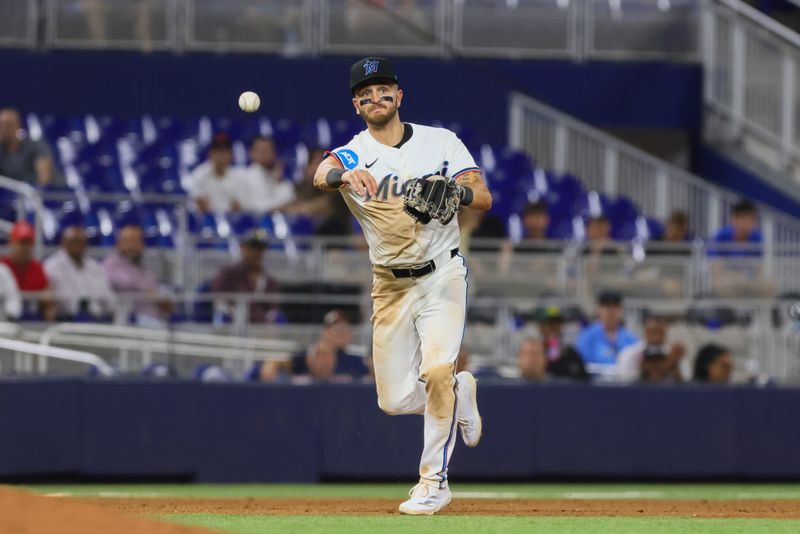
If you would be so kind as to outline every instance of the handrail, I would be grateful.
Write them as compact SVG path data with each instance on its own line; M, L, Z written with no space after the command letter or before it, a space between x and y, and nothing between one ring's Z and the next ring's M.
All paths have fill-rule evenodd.
M705 207L707 228L699 229L710 233L721 227L726 219L724 209L725 203L732 203L739 195L733 191L714 185L672 164L657 158L604 132L585 124L526 95L515 93L510 97L509 112L509 142L512 147L525 150L530 154L530 147L523 146L530 136L526 137L525 111L542 116L556 130L552 149L555 172L564 172L566 164L568 132L574 132L589 138L605 148L603 156L605 165L601 165L597 173L605 178L605 189L599 190L612 194L616 193L618 155L625 155L639 163L657 169L654 175L641 174L642 181L647 183L647 197L656 199L656 212L645 214L663 218L667 216L666 210L671 188L678 183L708 195ZM783 236L788 232L800 237L800 222L759 202L759 209L763 222L765 250L772 251L776 243L776 224L780 223ZM766 260L772 259L766 254ZM632 197L635 202L640 200Z
M262 339L250 337L227 336L161 329L80 323L59 323L48 328L40 335L40 343L44 346L50 346L56 339L63 343L107 349L119 350L121 361L126 361L127 352L141 352L144 365L151 365L153 352L182 356L212 358L225 361L244 362L250 366L255 360L285 360L294 353L304 348L304 344L295 341L275 339ZM366 347L359 345L349 345L348 350L354 354L366 354ZM126 364L121 364L122 371L126 369Z
M1 175L0 176L0 188L8 189L29 200L34 207L35 217L34 225L36 229L35 235L34 250L37 257L40 257L43 249L42 226L42 219L44 211L41 196L37 190L29 184ZM18 220L23 218L24 210L20 210L18 214Z
M758 25L765 30L778 36L785 41L800 49L800 35L778 22L774 19L762 12L740 0L713 0L714 2L724 5L750 21ZM794 0L795 5L800 6L800 0Z
M678 167L664 161L599 129L582 122L525 94L515 92L510 96L509 115L509 142L513 148L521 150L525 147L520 146L522 126L521 122L522 118L520 114L514 112L515 105L521 105L536 110L561 125L565 125L587 135L619 151L651 165L668 170L670 174L677 175L692 185L704 188L713 192L722 192L723 190L692 174Z
M93 366L104 376L112 376L114 372L113 368L97 355L91 353L27 342L16 340L0 338L0 348L6 349L12 351L36 355L45 358L51 358L87 364ZM40 360L39 370L41 372L46 369L46 365L43 365L44 360Z
M53 342L53 338L62 334L89 334L97 336L127 337L143 341L153 341L169 343L195 343L199 345L214 345L242 349L271 351L286 350L291 350L297 345L292 342L280 340L266 340L244 337L182 332L170 332L164 329L158 329L112 325L83 323L59 323L44 330L40 338L40 343L47 346Z

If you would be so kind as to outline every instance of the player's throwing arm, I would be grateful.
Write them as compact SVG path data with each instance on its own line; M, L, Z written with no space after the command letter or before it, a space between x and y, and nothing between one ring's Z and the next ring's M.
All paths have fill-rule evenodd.
M314 177L314 185L321 189L333 191L347 185L351 186L359 196L375 195L378 187L375 179L368 171L361 169L355 169L347 171L341 168L332 158L328 158L319 165Z

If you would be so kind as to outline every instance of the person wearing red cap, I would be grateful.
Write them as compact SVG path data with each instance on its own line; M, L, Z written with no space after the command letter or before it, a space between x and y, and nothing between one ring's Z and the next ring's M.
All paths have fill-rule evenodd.
M11 230L8 256L0 257L0 261L9 267L13 274L20 292L41 292L49 290L49 282L41 262L34 258L34 251L35 231L32 225L26 221L18 221ZM40 300L39 311L44 319L53 320L55 311L51 301L46 298Z

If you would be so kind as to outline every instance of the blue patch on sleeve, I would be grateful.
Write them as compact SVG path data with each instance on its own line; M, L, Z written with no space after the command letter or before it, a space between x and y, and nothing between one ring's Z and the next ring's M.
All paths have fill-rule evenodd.
M346 169L351 170L357 167L358 163L358 157L355 152L349 149L341 149L335 152L339 158Z

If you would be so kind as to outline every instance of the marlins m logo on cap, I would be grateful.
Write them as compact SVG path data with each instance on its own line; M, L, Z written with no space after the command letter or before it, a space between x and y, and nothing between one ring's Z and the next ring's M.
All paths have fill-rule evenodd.
M378 71L379 61L371 58L370 60L366 61L364 65L364 75L367 76L375 73Z

